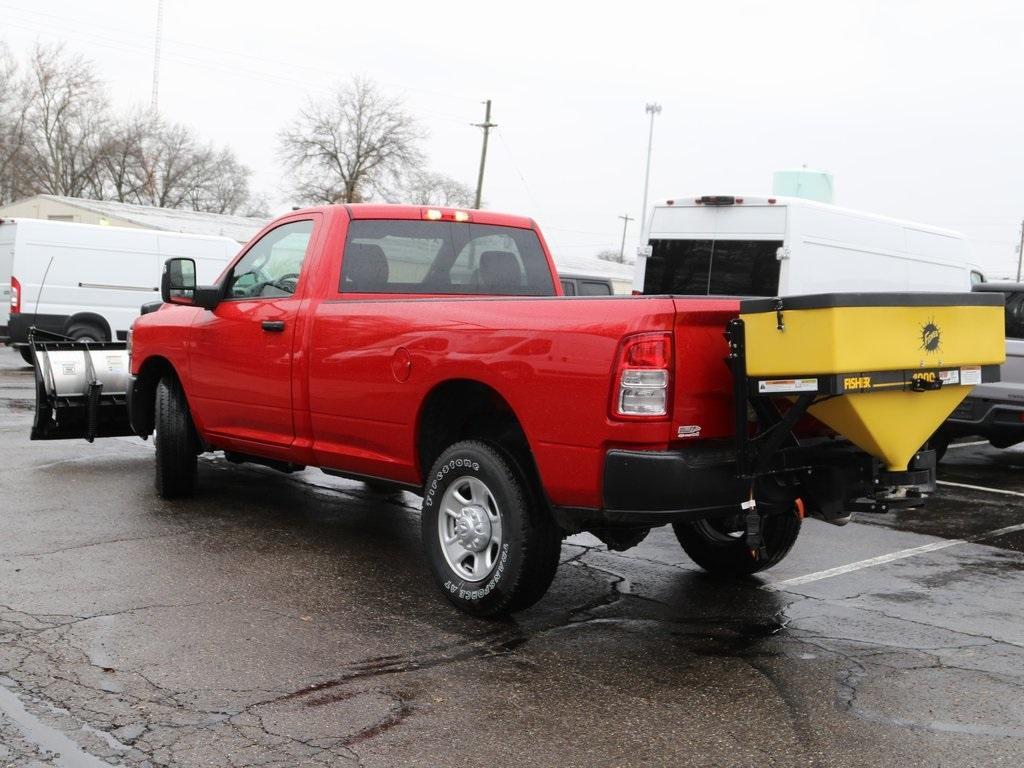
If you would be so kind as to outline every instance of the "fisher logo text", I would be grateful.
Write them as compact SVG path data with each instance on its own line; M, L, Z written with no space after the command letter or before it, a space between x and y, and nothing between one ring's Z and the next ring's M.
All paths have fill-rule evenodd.
M872 385L872 380L870 376L857 376L855 377L845 377L843 381L843 389L847 390L870 389Z
M922 350L929 353L936 353L940 351L941 337L941 331L933 319L922 325L920 335Z

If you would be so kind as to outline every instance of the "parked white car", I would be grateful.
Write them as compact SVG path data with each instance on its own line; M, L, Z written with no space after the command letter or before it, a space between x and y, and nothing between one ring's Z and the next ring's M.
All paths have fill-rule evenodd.
M640 247L633 290L645 294L683 294L753 296L781 296L836 292L965 292L985 279L978 267L972 263L968 241L961 233L803 199L778 197L690 196L654 206L648 227L647 245Z
M124 228L20 218L0 221L0 283L10 294L0 311L0 334L29 361L31 357L27 346L29 328L34 327L78 339L101 341L124 340L142 305L159 299L159 285L163 262L170 257L185 257L195 259L199 283L212 283L241 246L227 237L193 235L152 230Z

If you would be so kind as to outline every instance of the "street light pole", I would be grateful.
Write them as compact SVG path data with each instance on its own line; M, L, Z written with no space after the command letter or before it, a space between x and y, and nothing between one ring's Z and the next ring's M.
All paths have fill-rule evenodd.
M641 239L646 234L647 216L648 187L649 183L652 149L654 121L655 116L661 112L662 108L659 104L652 102L645 105L645 112L650 115L650 123L645 176L643 198L643 203L641 211Z
M634 219L627 214L625 215L617 216L624 221L622 239L620 247L620 263L625 263L624 254L624 250L627 231L628 223Z
M1020 241L1018 247L1018 255L1017 282L1021 282L1022 264L1024 264L1024 220L1021 223L1021 230Z

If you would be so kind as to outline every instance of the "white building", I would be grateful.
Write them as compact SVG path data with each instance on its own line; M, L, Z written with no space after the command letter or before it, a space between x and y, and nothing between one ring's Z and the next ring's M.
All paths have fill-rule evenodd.
M29 218L120 227L150 229L191 234L224 236L241 243L248 242L269 220L240 216L182 210L44 194L39 194L0 207L0 218Z

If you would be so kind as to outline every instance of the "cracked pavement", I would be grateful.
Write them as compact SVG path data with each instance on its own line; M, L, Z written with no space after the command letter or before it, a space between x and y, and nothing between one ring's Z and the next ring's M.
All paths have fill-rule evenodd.
M161 502L152 491L152 447L138 440L30 442L32 378L13 352L0 350L0 766L461 766L490 764L552 766L1018 766L1024 763L1024 534L1013 532L778 590L763 585L946 539L966 539L1024 521L1021 499L945 486L926 510L857 521L843 530L810 520L792 554L775 569L752 580L718 581L697 570L664 528L627 553L610 552L590 536L571 537L563 546L563 565L548 596L536 607L504 622L478 621L454 612L434 588L419 548L416 496L376 497L361 485L310 471L292 477L211 457L201 462L199 496L184 502ZM973 447L951 450L939 473L945 479L1024 492L1024 454Z

